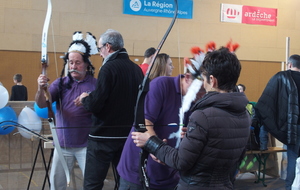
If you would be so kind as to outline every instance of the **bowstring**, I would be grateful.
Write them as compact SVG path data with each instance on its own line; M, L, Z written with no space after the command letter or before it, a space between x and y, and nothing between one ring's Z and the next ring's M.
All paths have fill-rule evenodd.
M55 65L56 77L57 78L59 77L58 70L58 64L57 57L56 46L55 39L54 26L52 20L52 18L50 21L51 25L52 37L53 49L54 61ZM59 116L61 121L63 121L63 114L62 101L61 96L58 100L59 102L60 116ZM66 143L65 136L65 132L64 128L67 128L63 126L62 127L62 136L64 137L63 140L63 148L61 145L57 145L61 147L61 149L65 149L66 151ZM55 125L56 129L55 129L57 132L57 128L59 131L60 126L59 128L56 127L57 122ZM59 106L56 106L56 110L57 108ZM54 102L52 102L51 107L53 103ZM62 124L64 123L62 122L61 122ZM56 132L57 134L58 136L58 133ZM56 115L55 113L54 116ZM55 104L57 104L56 102ZM57 113L57 110L56 111Z
M58 72L58 66L57 59L56 55L57 57L56 52L56 46L54 34L54 29L52 19L50 20L51 24L52 36L53 45L53 49L54 59L56 70L56 77L58 78L59 77Z
M60 117L61 121L62 121L61 123L63 128L62 129L62 135L64 137L63 140L63 148L61 145L61 148L66 150L66 145L65 134L65 130L63 129L64 128L66 127L62 124L64 123L63 120L64 119L63 114L62 101L62 97L61 97L57 100L59 101ZM54 34L54 29L52 19L51 20L52 37L53 43L53 49L54 57L56 72L56 78L60 77L59 76L58 71L58 65L56 50L56 46ZM67 65L68 67L68 62ZM57 105L56 108L57 110Z
M179 19L176 19L177 33L177 44L178 58L179 74L181 75L182 73L185 74L182 71L181 56L180 40L180 34ZM180 82L179 84L181 100L181 105L182 107L183 95L183 91L181 83L181 77L180 78ZM179 117L178 126L182 125L181 124L180 117ZM180 114L181 108L179 108L179 114L180 116L181 112Z

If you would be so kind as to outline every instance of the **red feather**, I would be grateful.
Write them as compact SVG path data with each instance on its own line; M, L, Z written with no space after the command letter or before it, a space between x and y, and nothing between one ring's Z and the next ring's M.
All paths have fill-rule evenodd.
M216 49L216 45L215 42L211 41L207 43L206 45L206 49L207 53L209 51L214 51Z
M240 45L237 43L233 44L232 45L232 49L234 53L237 49L238 49Z
M189 58L185 57L184 60L184 66L187 67L187 64L191 64L191 62Z
M230 50L231 50L232 42L231 38L229 42L227 42L226 47Z
M195 46L191 48L191 52L194 56L194 54L200 54L198 53L203 52L203 50L201 50L201 48L197 46Z

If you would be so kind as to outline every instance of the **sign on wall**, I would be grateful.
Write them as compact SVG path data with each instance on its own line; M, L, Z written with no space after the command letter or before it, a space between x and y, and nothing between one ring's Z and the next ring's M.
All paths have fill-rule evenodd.
M241 5L225 4L221 4L221 22L243 23L248 24L264 25L277 26L277 9L271 8L256 7L250 6Z
M173 0L123 0L123 14L139 15L146 16L167 17L173 17L174 15L175 5ZM178 0L178 18L191 19L192 19L193 11L193 0Z

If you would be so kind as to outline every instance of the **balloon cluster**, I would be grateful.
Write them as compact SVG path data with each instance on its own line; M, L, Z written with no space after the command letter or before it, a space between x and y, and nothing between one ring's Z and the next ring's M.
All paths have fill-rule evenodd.
M14 129L13 124L12 122L17 122L17 116L13 109L9 106L5 107L7 104L9 99L9 95L7 90L4 86L0 85L0 122L4 122L0 124L0 133L1 135L5 135L11 133ZM13 121L11 122L8 121ZM12 127L9 127L10 126Z
M8 102L9 98L9 96L8 92L4 86L0 85L0 101L1 99L0 104L0 109L4 107Z
M42 127L42 123L40 118L37 114L36 112L35 112L30 108L26 106L27 107L23 108L19 115L18 119L18 123L31 130L32 131L37 132L35 133L40 133ZM25 130L21 128L18 128L19 133L24 137L29 139L33 136Z
M17 122L17 116L15 112L10 106L7 106L0 109L0 123L1 121L0 128L0 133L1 135L5 135L10 133L15 129L14 124L14 122Z
M35 102L34 105L34 109L38 116L42 118L47 119L48 117L48 109L47 107L43 108L40 108ZM52 109L55 115L56 113L56 102L53 102L52 105Z
M32 131L36 133L40 133L42 126L41 118L48 118L48 109L46 108L39 108L37 104L35 102L34 105L34 110L26 106L23 108L18 117L17 116L17 115L11 106L6 106L8 102L9 98L9 96L8 92L6 88L0 85L0 135L5 135L11 133L15 128L17 123ZM22 136L29 139L33 136L29 131L18 127L17 129ZM52 110L53 108L54 113L56 113L56 103L55 101L52 105Z

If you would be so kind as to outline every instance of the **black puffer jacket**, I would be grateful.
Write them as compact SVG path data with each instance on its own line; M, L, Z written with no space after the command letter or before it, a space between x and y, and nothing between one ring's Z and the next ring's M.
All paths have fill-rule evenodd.
M233 185L230 179L230 173L237 168L239 162L243 155L249 134L250 118L245 108L248 101L243 93L224 93L210 92L204 96L201 100L196 103L188 125L188 130L180 145L178 150L164 144L158 146L154 146L148 140L146 147L162 161L168 165L179 170L181 177L178 188L179 190L206 189L233 189ZM160 144L156 140L156 145Z
M258 101L255 107L259 118L262 122L268 131L276 138L280 141L285 144L296 144L298 136L297 131L297 126L299 113L298 96L298 92L297 87L292 77L291 70L279 72L271 78Z

